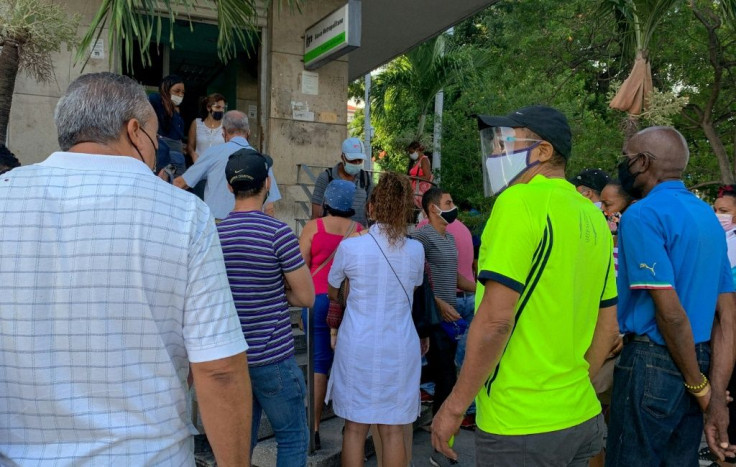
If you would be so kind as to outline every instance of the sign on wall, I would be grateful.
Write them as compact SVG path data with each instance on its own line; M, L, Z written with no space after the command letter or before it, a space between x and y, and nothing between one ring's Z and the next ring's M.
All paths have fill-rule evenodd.
M310 70L316 69L328 62L333 60L360 46L361 30L361 0L348 0L347 4L329 14L307 29L304 36L305 43L304 62L305 69Z

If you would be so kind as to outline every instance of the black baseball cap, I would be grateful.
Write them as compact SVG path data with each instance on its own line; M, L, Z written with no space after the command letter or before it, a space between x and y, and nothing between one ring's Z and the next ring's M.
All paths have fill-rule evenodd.
M575 187L584 186L592 189L598 192L601 192L605 186L609 183L610 179L609 175L601 169L586 169L581 172L572 178L570 181Z
M226 179L231 186L237 190L247 190L256 186L267 178L269 169L273 164L272 158L253 149L245 148L237 151L229 157L225 170Z
M571 132L566 116L559 111L547 106L536 105L522 108L515 111L506 116L495 116L477 115L479 128L480 130L491 127L527 128L537 134L544 140L550 143L559 154L568 159L571 151Z

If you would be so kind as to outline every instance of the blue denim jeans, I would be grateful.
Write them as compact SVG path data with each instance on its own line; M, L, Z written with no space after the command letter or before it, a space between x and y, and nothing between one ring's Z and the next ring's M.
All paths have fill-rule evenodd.
M625 345L615 366L606 457L606 466L698 466L698 450L703 430L703 415L695 399L684 388L682 375L672 359L666 347L650 342L633 341ZM708 375L710 363L710 346L706 343L696 345L696 353L701 372Z
M474 316L475 297L475 293L464 293L463 297L458 296L456 302L456 310L468 323L470 325ZM458 370L459 371L463 363L465 354L468 330L467 329L459 339L455 356L455 363ZM472 402L466 413L469 414L476 414L476 409L475 402Z
M264 411L273 429L277 443L277 467L303 467L307 461L308 439L308 430L305 407L306 387L304 377L293 356L285 360L277 363L261 366L250 366L249 371L253 394L253 407L251 452L257 443L261 414Z

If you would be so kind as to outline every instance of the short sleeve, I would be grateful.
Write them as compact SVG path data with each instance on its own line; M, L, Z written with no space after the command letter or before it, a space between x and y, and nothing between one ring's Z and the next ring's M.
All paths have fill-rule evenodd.
M616 305L618 300L617 295L617 290L615 266L613 259L613 241L611 237L611 244L608 267L606 274L605 281L600 303L600 308L607 308Z
M274 174L272 168L269 168L268 173L270 180L270 187L268 197L264 204L275 203L273 202L279 201L282 197Z
M719 294L724 293L729 293L735 291L733 275L733 270L730 266L730 262L727 253L724 253L721 270L719 288Z
M675 280L673 268L665 247L666 236L658 221L657 213L651 210L635 209L636 204L622 216L619 226L619 268L625 268L628 281L628 287L633 290L640 289L674 289Z
M350 242L350 239L346 239L339 244L331 267L328 276L328 284L335 288L339 288L342 282L346 278L345 271L345 255L343 246L346 242Z
M551 228L545 229L535 226L529 210L519 190L512 187L500 196L494 204L490 218L483 232L480 249L478 269L478 281L485 284L489 279L502 284L520 293L524 290L533 262L537 259L541 263L552 244Z
M285 225L277 231L274 240L274 252L280 264L282 270L287 273L295 270L305 265L304 261L299 248L298 240L294 233L288 226Z
M188 168L182 176L184 180L189 187L193 187L203 179L205 179L208 172L215 161L214 152L212 152L218 150L214 146L213 148L209 148L203 152L194 164Z
M198 213L198 219L194 220L197 227L190 249L188 264L188 279L184 312L183 335L189 361L196 363L216 360L232 356L245 351L247 347L233 301L232 295L225 267L221 246L214 223L211 219L208 210L203 206Z
M324 200L324 193L326 189L328 182L328 176L327 171L332 169L326 169L328 170L322 171L315 182L314 190L312 194L311 203L313 204L322 205Z

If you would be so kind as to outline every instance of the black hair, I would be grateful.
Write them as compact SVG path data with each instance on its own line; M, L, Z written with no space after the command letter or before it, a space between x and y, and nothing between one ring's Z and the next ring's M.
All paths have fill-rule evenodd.
M0 143L0 174L5 172L21 165L19 160L16 157L4 144Z
M612 179L605 185L607 186L611 185L616 187L618 194L624 198L628 207L633 201L633 199L631 195L623 189L622 185L619 179Z
M350 208L346 211L338 210L333 208L326 204L325 203L324 208L325 213L334 216L338 217L349 218L356 214L354 208Z
M267 177L246 189L239 189L235 186L231 185L233 189L233 193L236 199L244 199L256 196L258 194L262 191L265 185Z
M423 194L422 199L422 207L425 213L429 216L429 206L432 204L439 204L441 200L443 194L447 193L441 189L437 187L432 187Z

